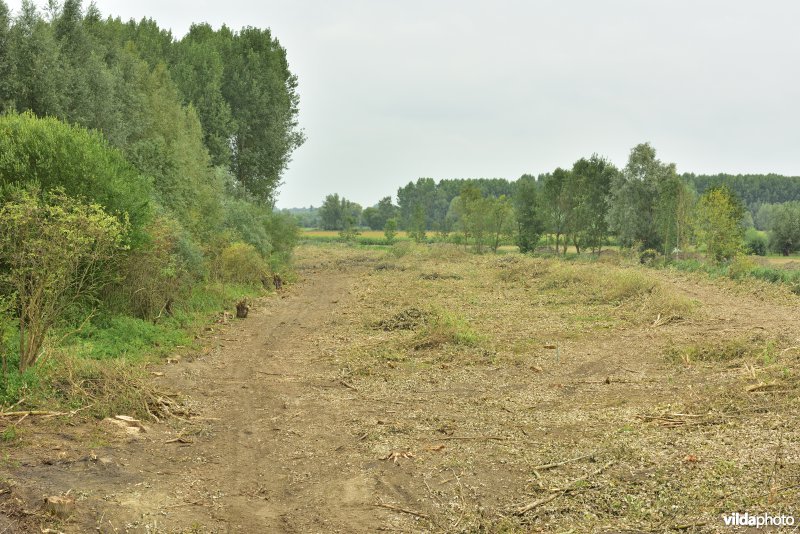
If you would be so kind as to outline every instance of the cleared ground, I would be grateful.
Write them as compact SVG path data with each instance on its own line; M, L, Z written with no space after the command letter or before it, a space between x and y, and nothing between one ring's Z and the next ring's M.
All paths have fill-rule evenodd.
M624 266L613 253L589 264L509 256L474 256L449 246L416 247L403 242L391 250L373 251L337 246L306 246L297 251L301 281L278 297L261 302L249 319L215 327L203 340L207 348L155 371L155 386L186 406L183 415L131 435L106 422L65 425L64 421L32 421L24 430L23 445L5 451L0 501L0 532L43 525L65 532L482 532L732 532L722 521L723 512L800 514L800 327L799 298L772 285L708 280L702 276ZM61 519L47 516L40 499L63 494L75 501Z

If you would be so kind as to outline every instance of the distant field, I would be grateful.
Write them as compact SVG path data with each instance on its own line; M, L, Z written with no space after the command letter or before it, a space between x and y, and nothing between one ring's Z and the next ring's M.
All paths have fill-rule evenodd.
M785 267L800 268L800 256L796 255L788 256L784 256L770 255L762 258L765 262L771 265ZM795 263L798 265L791 266L790 263Z
M302 229L301 236L311 238L339 238L339 232L335 230ZM384 232L380 230L362 230L359 234L360 237L378 239L384 239L385 237ZM408 237L407 232L403 231L398 231L396 237L398 239L407 239Z
M794 270L800 270L800 255L794 255L786 257L778 255L771 255L763 257L758 257L757 262L765 266ZM301 232L301 237L314 241L327 242L339 240L340 236L337 230L323 230L304 228ZM383 231L377 230L362 230L356 238L357 242L368 245L385 244L385 237ZM519 249L514 245L502 245L498 251L504 253L515 252ZM396 240L411 240L406 231L397 231ZM554 250L554 240L551 239L548 243L541 242L539 246L548 246ZM568 245L567 254L576 254L577 252L573 245ZM615 245L608 245L603 248L617 250ZM428 236L435 236L435 232L430 231ZM562 243L559 250L564 251Z

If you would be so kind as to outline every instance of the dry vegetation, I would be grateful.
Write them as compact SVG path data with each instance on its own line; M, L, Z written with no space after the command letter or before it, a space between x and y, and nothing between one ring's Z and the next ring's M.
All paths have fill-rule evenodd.
M206 327L196 347L164 366L110 367L89 362L61 367L54 382L62 397L82 398L80 415L3 417L6 451L0 487L0 527L69 532L375 532L730 532L721 514L734 512L798 514L800 498L800 377L800 326L797 296L776 285L645 268L609 252L594 261L568 261L516 255L477 256L448 245L419 246L403 241L389 249L310 245L297 251L298 283L254 304L249 318ZM55 515L43 504L44 496L71 500L70 510ZM131 437L123 427L132 419L146 421L148 432Z
M796 310L797 298L779 289L747 286L626 265L614 255L593 263L575 263L518 256L474 256L448 246L415 247L402 243L386 254L335 247L305 248L300 255L307 267L368 270L345 309L321 335L337 340L327 354L360 399L373 403L374 416L366 419L355 414L347 431L358 439L360 459L386 459L380 487L398 528L438 531L635 532L723 532L722 513L796 513L800 497L799 416L800 327Z

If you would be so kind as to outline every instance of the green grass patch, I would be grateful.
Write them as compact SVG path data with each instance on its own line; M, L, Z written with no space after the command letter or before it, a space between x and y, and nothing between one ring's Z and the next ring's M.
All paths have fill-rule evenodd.
M435 310L429 316L417 334L412 340L412 345L415 350L436 348L445 345L453 345L475 347L483 341L483 337L473 330L467 321L459 315L443 310Z

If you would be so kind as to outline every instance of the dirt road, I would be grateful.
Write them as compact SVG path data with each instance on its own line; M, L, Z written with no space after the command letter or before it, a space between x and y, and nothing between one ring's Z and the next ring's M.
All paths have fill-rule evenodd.
M165 390L176 391L189 398L197 417L151 426L136 439L122 438L104 422L92 433L104 446L91 448L70 438L55 451L32 451L10 475L25 482L28 492L78 497L72 518L60 527L65 532L320 532L353 532L374 530L386 521L377 507L376 483L365 475L365 466L353 461L350 452L358 437L341 433L342 421L350 416L340 403L355 392L337 377L337 370L324 362L314 335L336 316L339 303L346 300L356 276L322 271L306 273L306 280L277 298L265 299L251 311L249 319L234 323L216 336L217 347L204 356L166 367L158 385Z

